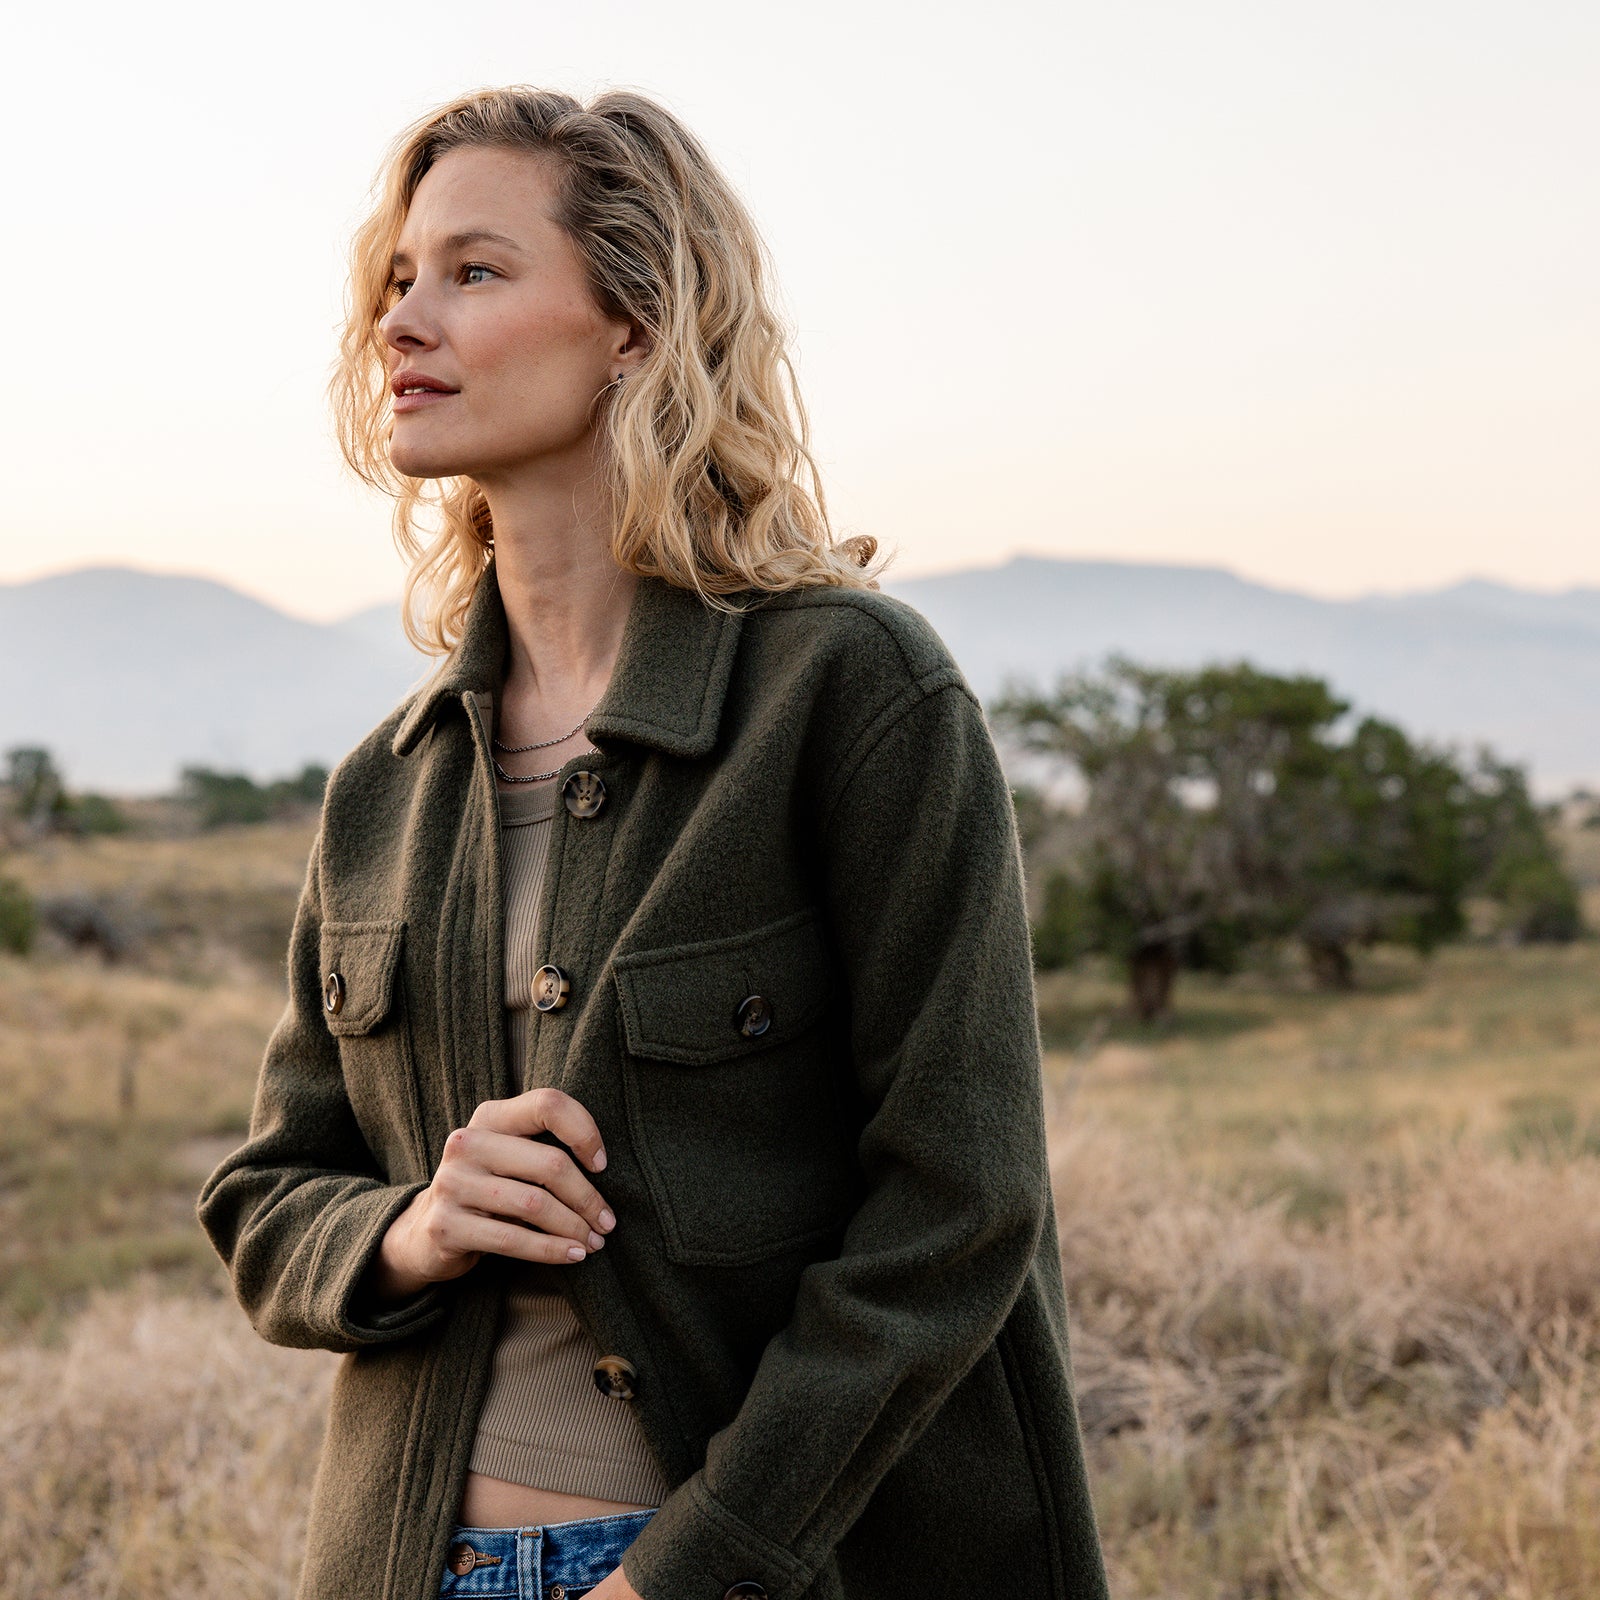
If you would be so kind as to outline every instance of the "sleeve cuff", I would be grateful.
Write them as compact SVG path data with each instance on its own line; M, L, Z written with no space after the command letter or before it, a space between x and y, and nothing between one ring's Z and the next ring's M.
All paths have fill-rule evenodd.
M774 1545L721 1505L706 1485L703 1468L674 1490L625 1551L621 1563L629 1582L644 1600L724 1600L730 1590L754 1600L800 1600L815 1573L788 1551Z
M389 1226L427 1184L422 1182L399 1186L384 1186L350 1201L351 1215L339 1219L334 1228L348 1238L343 1265L328 1291L332 1325L338 1336L353 1347L395 1341L421 1330L442 1315L444 1304L439 1284L432 1285L407 1299L392 1304L376 1302L360 1291L361 1282L376 1258Z

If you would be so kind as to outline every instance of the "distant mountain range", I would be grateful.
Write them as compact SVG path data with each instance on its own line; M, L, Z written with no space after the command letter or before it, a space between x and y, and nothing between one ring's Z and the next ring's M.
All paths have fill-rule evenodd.
M1063 670L1100 661L1113 650L1160 666L1246 659L1267 669L1316 672L1357 705L1433 738L1492 744L1502 755L1528 763L1544 790L1600 779L1600 588L1544 595L1477 580L1430 592L1332 602L1248 582L1223 570L1017 556L1001 565L883 583L933 622L980 696L989 700L1012 674L1047 686ZM184 764L202 764L269 777L337 760L426 674L430 664L405 643L396 605L374 607L327 626L301 621L215 581L99 566L0 588L0 749L34 742L51 747L73 787L131 794L169 790Z
M387 712L427 667L400 634L397 606L385 636L367 613L330 626L304 622L213 580L96 566L0 589L0 750L24 743L50 747L72 787L132 794L172 790L183 764L207 765L266 777L290 774L310 760L332 764Z

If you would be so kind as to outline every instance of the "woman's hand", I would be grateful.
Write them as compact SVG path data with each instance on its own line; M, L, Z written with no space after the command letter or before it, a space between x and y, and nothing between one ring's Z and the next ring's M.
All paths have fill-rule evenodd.
M602 1170L606 1160L597 1124L578 1100L547 1086L505 1100L481 1102L466 1127L454 1130L445 1141L441 1162L431 1182L390 1225L368 1278L371 1291L380 1300L404 1299L433 1283L463 1276L486 1251L533 1262L566 1264L584 1259L616 1224L604 1200L567 1151L528 1136L549 1130L595 1172Z
M585 1600L643 1600L625 1576L623 1569L620 1565L598 1584L588 1591Z

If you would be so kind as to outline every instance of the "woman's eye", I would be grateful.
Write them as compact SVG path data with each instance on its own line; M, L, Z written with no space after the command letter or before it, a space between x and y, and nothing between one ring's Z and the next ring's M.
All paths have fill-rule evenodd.
M405 280L397 278L390 278L385 291L388 301L392 304L400 299L412 285L412 280ZM486 273L492 276L497 275L494 269L482 264L466 264L460 270L462 277L474 273Z

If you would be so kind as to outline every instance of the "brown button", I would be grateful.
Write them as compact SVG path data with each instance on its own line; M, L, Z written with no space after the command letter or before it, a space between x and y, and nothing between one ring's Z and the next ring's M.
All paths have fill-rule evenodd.
M451 1571L459 1576L463 1576L473 1571L477 1566L499 1566L503 1559L478 1550L469 1543L461 1540L450 1547L447 1564Z
M325 1008L331 1014L338 1014L342 1009L346 992L345 981L339 971L330 971L325 978L323 995Z
M552 1585L549 1591L549 1600L564 1600L567 1592L565 1586L559 1583Z
M755 1037L764 1034L772 1023L772 1005L764 996L752 995L741 1002L735 1014L735 1020L744 1036Z
M732 1585L725 1592L723 1600L767 1600L768 1592L762 1584L753 1580L743 1580Z
M588 771L577 771L569 775L563 786L563 799L568 811L578 818L589 818L597 814L605 803L606 793L605 786L599 775Z
M532 994L534 1007L544 1013L566 1005L570 989L570 976L557 966L548 964L537 969L532 982Z
M614 1355L601 1356L594 1366L593 1375L597 1387L605 1396L631 1401L636 1394L637 1373L632 1364L622 1357Z

